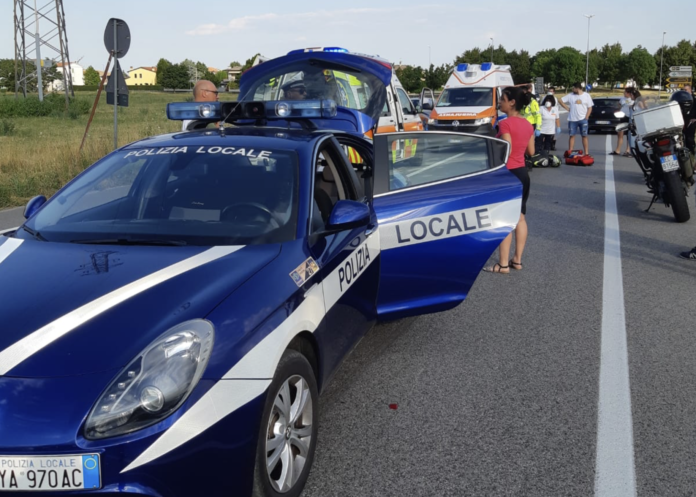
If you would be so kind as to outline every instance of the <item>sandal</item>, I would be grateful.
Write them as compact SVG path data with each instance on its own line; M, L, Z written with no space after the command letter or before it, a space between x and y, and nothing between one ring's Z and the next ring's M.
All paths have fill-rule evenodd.
M622 156L627 157L632 157L632 154L630 153L623 153Z
M608 154L609 155L621 155L620 152L613 151Z
M518 271L523 269L523 267L522 263L518 263L513 261L514 260L510 260L509 263L513 268L513 269L518 270Z
M498 263L496 263L492 266L482 268L484 272L487 272L499 274L505 274L505 275L509 274L509 266L503 266ZM508 269L508 272L502 272L502 269Z

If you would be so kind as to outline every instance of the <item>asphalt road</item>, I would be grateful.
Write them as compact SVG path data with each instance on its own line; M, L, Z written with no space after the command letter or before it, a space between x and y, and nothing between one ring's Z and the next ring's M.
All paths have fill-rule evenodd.
M596 161L595 166L534 170L528 210L529 238L522 271L506 276L481 274L464 304L448 312L379 325L356 347L321 398L319 442L314 467L304 495L312 497L345 496L462 496L467 495L582 496L594 495L598 439L598 408L604 272L606 135L591 135L589 144ZM692 302L696 291L696 264L677 257L679 252L696 245L696 208L691 222L676 225L668 208L658 204L645 214L650 199L634 159L615 157L613 163L620 233L630 393L636 492L642 496L694 495L696 484L696 386L696 337ZM559 138L559 150L567 144L566 134Z
M534 170L528 210L529 238L523 269L508 276L481 274L465 302L453 311L377 325L350 355L321 398L319 442L314 466L304 495L311 497L348 496L463 496L467 495L582 496L594 495L598 438L598 409L600 364L611 365L612 357L601 358L603 311L625 315L630 392L629 423L632 427L636 494L643 496L692 496L696 487L696 385L696 337L693 312L696 286L696 264L676 257L679 252L696 245L696 211L692 195L689 200L694 219L685 224L674 224L670 210L659 204L644 212L649 202L638 166L629 158L618 157L613 160L621 249L623 301L614 294L604 296L606 135L590 137L595 166ZM0 230L18 225L22 218L22 209L0 212ZM559 150L565 147L567 136L559 138Z

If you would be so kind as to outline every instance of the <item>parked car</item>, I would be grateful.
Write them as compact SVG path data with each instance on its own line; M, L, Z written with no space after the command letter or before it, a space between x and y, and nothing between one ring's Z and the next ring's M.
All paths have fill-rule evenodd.
M366 137L364 131L377 129L392 77L392 66L351 54L324 52L262 63L265 76L281 82L299 74L315 95L305 100L266 91L265 79L242 80L242 91L251 98L238 102L170 103L166 113L172 120L192 120L184 132L145 138L114 151L95 163L47 200L42 195L28 202L23 226L0 237L0 351L0 493L162 497L299 496L310 472L318 436L319 395L346 356L378 319L395 319L451 309L464 300L486 261L519 221L522 185L505 167L509 144L496 138L450 132L389 132ZM335 101L322 71L327 67L336 67L361 99ZM355 149L365 160L357 167L348 160L346 148Z
M613 114L621 109L620 98L616 97L603 97L593 99L594 105L592 112L588 120L589 132L616 132L616 126L621 123L629 121L627 117L619 118Z

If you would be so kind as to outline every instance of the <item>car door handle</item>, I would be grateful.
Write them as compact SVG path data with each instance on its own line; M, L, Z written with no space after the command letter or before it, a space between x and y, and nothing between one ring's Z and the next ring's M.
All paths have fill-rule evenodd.
M368 237L375 233L377 229L377 226L375 225L369 225L366 230L365 232L365 236Z

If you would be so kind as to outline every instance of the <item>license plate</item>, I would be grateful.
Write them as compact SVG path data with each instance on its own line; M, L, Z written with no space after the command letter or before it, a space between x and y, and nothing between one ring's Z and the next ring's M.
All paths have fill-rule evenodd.
M9 491L48 491L89 490L101 488L100 469L100 462L98 453L87 455L33 456L0 456L0 492Z
M676 155L666 156L660 157L662 168L664 172L667 172L679 169L679 164Z
M594 123L601 125L609 125L610 123L610 121L597 121Z

